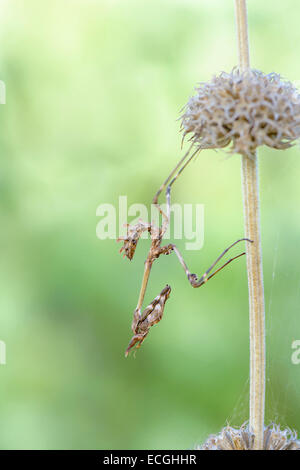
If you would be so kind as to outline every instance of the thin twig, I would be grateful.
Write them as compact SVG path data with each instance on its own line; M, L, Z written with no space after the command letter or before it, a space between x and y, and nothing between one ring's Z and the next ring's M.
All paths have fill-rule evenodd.
M250 332L250 427L255 436L254 449L263 449L264 418L265 398L265 319L264 296L261 243L260 236L260 213L258 179L258 171L257 152L251 158L244 156L242 158L242 180L244 204L245 237L249 238L255 242L251 244L247 244L246 248L247 254L247 263L249 298ZM239 67L242 73L250 67L246 0L235 0L237 31L237 36L239 59Z

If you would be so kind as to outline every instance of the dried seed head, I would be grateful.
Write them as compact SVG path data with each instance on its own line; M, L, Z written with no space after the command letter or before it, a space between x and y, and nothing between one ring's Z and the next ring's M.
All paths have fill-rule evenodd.
M233 428L229 426L223 428L220 434L210 436L206 442L201 446L196 448L199 450L253 450L254 440L254 434L251 433L248 426L245 425L238 429ZM289 429L280 430L280 426L273 424L265 428L264 435L264 441L263 450L300 450L300 440L297 440L297 434Z
M300 136L300 95L291 82L283 81L277 73L265 74L260 71L252 70L242 73L235 69L230 73L222 73L207 83L202 83L196 89L196 93L188 102L182 116L182 129L185 136L191 133L191 139L202 148L222 148L231 144L230 153L238 153L251 157L258 146L265 145L277 149L285 149L291 147Z

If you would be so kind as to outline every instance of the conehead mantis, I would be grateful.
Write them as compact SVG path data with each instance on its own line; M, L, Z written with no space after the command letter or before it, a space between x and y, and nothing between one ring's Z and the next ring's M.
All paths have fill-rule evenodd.
M140 221L135 225L127 225L127 236L121 237L116 241L122 241L123 245L120 251L131 261L133 257L139 240L142 234L147 231L150 235L151 241L150 248L145 263L143 276L137 305L133 315L133 321L131 327L134 334L126 350L125 357L134 347L139 348L148 334L151 327L159 322L162 318L166 301L168 300L171 290L168 284L146 309L142 311L142 308L150 274L154 261L159 258L162 254L168 255L174 251L192 287L197 288L203 285L234 260L246 254L243 252L231 258L218 268L216 266L232 247L243 241L253 242L246 238L239 239L226 248L217 258L207 270L199 277L195 274L190 272L179 250L175 244L162 245L163 238L170 223L171 203L171 188L180 175L201 149L198 148L192 152L192 144L189 149L172 171L156 193L152 202L162 216L162 221L161 225L157 227L154 223L148 223ZM166 211L164 211L158 202L158 198L163 191L165 191L166 197Z

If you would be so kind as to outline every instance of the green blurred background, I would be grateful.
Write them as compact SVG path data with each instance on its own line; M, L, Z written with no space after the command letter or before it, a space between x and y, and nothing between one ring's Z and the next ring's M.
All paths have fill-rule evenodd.
M167 282L173 289L162 323L152 331L137 355L124 359L124 351L131 336L130 322L137 299L148 242L142 241L131 264L120 257L116 241L96 238L96 209L100 203L117 204L119 195L128 195L128 203L147 203L181 154L178 115L197 83L223 70L229 71L237 64L233 0L1 0L0 5L0 79L6 83L7 103L0 107L1 274L0 317L0 339L7 343L7 365L0 365L0 445L1 449L122 448L191 448L228 422L236 426L248 419L248 307L245 259L237 261L201 289L191 289L175 256L161 258L154 267L146 300L151 301ZM300 273L298 252L300 236L300 148L279 152L263 148L260 152L262 218L267 327L267 419L300 430L300 366L291 364L291 341L300 338ZM243 223L239 157L206 151L197 159L174 188L173 202L205 203L205 245L200 252L187 251L184 255L192 271L202 274L225 246L243 235ZM300 1L268 2L249 0L249 16L252 66L267 72L275 71L292 80L300 79L299 40ZM184 251L184 239L177 244Z

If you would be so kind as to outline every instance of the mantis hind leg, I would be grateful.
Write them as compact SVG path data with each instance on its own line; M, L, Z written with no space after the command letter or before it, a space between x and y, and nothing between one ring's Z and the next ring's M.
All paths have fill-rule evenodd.
M168 227L170 220L170 209L171 211L170 196L171 188L177 179L184 170L193 159L200 151L202 149L198 148L190 155L193 145L192 144L186 153L179 162L174 168L159 189L155 195L152 202L157 208L159 212L163 217L163 221L161 229L161 233L164 234ZM159 195L166 189L166 200L167 208L165 213L158 202Z
M251 239L243 238L236 241L226 248L214 262L203 275L199 279L196 274L192 274L189 270L181 254L176 245L173 245L173 250L177 256L186 274L189 281L194 288L202 286L204 284L229 264L236 259L246 254L246 252L243 252L236 256L230 259L226 262L219 268L215 270L212 274L210 274L218 263L232 247L243 241L247 241L248 242L253 243Z

